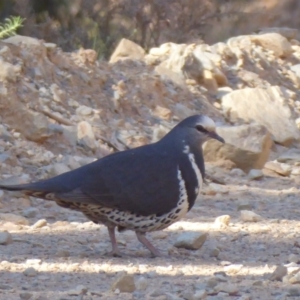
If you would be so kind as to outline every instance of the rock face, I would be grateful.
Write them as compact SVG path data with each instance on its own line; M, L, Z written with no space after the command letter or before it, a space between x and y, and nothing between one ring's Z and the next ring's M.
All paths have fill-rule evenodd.
M111 56L109 63L114 63L120 60L129 58L136 59L143 59L145 54L145 53L144 49L137 44L127 39L123 38L119 43L112 55Z
M278 33L273 32L271 33L264 33L257 35L255 35L251 36L251 40L255 43L265 48L266 49L270 50L278 57L285 57L289 56L292 52L292 48L290 43L289 42L285 37Z
M296 125L292 110L285 99L287 96L284 90L277 86L273 86L265 89L259 88L247 88L240 90L236 90L225 95L222 99L222 106L225 116L232 122L236 122L240 119L246 122L250 122L254 121L266 127L272 135L274 141L280 144L288 146L294 141L299 140L299 131Z
M204 156L207 161L229 160L234 163L236 167L241 169L246 172L252 169L262 169L264 165L267 161L271 150L272 142L271 137L268 131L264 126L256 124L252 124L248 125L244 125L228 127L217 127L217 133L225 139L226 143L222 144L217 141L213 140L208 141L204 146Z

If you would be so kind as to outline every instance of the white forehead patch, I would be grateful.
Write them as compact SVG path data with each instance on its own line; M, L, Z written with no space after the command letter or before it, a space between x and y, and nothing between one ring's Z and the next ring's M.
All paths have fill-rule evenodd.
M207 116L203 115L200 122L200 126L201 124L206 130L211 131L215 131L216 127L215 123L212 119Z

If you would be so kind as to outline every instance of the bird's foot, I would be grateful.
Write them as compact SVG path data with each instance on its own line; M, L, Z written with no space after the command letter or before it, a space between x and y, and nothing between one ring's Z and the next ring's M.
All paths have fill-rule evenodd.
M151 252L153 258L154 257L161 257L163 256L160 251L153 246L147 238L146 238L144 233L136 232L136 235L139 241Z
M118 246L115 235L115 227L107 227L112 246L112 251L108 254L114 257L122 257L122 255L118 247Z
M113 250L109 252L108 251L108 255L114 257L122 257L123 256L120 250L118 249L114 250Z

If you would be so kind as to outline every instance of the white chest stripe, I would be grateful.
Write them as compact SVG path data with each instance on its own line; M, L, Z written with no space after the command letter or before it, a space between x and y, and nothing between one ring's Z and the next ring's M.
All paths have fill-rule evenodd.
M195 161L195 159L194 154L190 152L190 150L189 146L185 146L184 150L183 152L187 154L192 167L195 173L197 179L198 185L195 191L196 194L198 195L202 187L203 182L203 178L202 177L201 172L198 167Z

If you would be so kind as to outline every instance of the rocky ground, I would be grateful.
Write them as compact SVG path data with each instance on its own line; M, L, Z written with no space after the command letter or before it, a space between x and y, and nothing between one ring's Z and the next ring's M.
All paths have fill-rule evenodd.
M300 240L298 234L299 218L300 146L299 122L300 112L300 49L299 34L296 30L284 28L271 28L254 35L236 37L214 45L178 45L169 43L150 50L147 54L137 45L125 39L121 42L109 62L98 62L94 51L82 49L75 53L64 53L55 45L27 37L17 36L0 42L0 182L18 183L50 177L78 167L114 151L118 151L156 141L181 119L194 113L205 113L212 117L219 126L218 131L227 141L226 146L215 142L207 143L204 148L207 165L208 182L192 211L180 222L163 231L151 234L154 243L164 254L164 258L152 258L130 231L117 236L125 257L113 258L108 255L110 244L105 228L88 222L81 214L63 209L50 202L0 191L0 299L172 299L196 300L201 299L298 299L300 295Z

